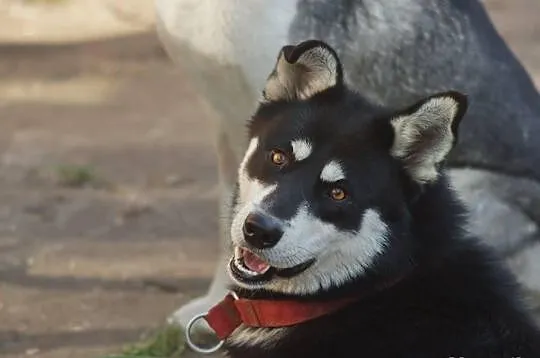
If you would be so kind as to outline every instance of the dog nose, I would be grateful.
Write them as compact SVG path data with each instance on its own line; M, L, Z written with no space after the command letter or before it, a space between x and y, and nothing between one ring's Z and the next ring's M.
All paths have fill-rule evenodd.
M269 248L275 246L283 235L282 225L280 224L278 220L268 215L260 213L252 213L247 216L243 226L244 239L251 245L259 249Z

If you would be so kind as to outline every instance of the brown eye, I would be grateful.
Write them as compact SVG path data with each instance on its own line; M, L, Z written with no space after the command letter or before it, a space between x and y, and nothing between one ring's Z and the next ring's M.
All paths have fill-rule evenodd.
M347 196L347 195L343 189L336 187L331 189L330 194L331 198L336 201L340 201L344 200Z
M282 152L278 150L273 150L270 157L273 164L280 166L287 164L288 160L286 155Z

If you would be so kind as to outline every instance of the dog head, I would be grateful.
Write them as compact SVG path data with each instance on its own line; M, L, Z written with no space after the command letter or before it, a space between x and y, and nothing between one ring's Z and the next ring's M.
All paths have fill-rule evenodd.
M267 82L260 105L249 124L249 145L239 168L238 192L234 206L231 231L234 254L228 269L234 282L241 289L270 291L290 295L309 295L348 283L374 272L385 270L407 261L413 244L406 234L409 217L407 206L411 199L411 188L420 188L436 183L441 175L441 165L456 142L458 125L467 107L466 98L457 92L448 92L434 95L399 111L389 111L369 103L360 95L349 90L344 83L342 66L334 50L325 43L311 40L295 46L284 47Z

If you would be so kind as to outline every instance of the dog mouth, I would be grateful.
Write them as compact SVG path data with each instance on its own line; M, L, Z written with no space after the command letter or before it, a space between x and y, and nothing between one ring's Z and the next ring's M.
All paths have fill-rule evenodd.
M315 262L314 258L306 262L289 268L279 268L272 266L266 261L255 253L245 248L237 247L235 250L234 255L230 262L230 271L234 279L244 283L261 283L269 281L275 277L290 278L301 273L310 267Z

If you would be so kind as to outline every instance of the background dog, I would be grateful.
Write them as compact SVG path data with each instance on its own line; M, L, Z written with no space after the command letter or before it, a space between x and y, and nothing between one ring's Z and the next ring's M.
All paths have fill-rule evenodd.
M188 304L173 315L174 321L184 324L195 314L204 311L223 296L228 281L224 268L230 254L228 247L228 205L237 175L237 167L246 148L245 122L251 115L277 52L285 43L297 43L308 38L323 39L336 49L343 62L345 78L374 103L396 108L415 101L429 94L453 88L467 94L470 100L470 108L461 130L460 145L449 156L452 181L471 211L470 228L501 252L528 289L540 291L540 261L534 258L540 253L538 238L538 222L540 218L540 140L540 103L538 93L528 75L493 27L481 3L477 0L399 0L388 2L377 0L219 0L156 0L160 38L172 58L181 58L184 65L188 66L194 82L220 116L216 138L221 188L222 222L221 231L223 254L208 294Z

